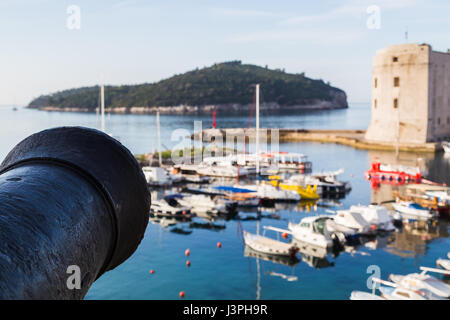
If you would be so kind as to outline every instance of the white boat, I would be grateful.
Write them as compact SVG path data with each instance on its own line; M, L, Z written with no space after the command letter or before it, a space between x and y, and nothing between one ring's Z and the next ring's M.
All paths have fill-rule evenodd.
M446 204L446 205L450 204L450 189L445 189L447 190L437 191L426 191L425 194L430 197L433 198L437 198L439 202L439 203Z
M288 180L294 183L300 185L304 187L311 186L317 186L317 193L322 196L337 195L345 195L345 193L351 190L350 184L347 182L342 182L337 179L337 176L342 173L343 173L343 169L331 172L326 172L307 174L300 174L291 176Z
M244 241L247 246L256 251L266 254L284 256L295 256L298 250L296 246L291 244L279 241L263 236L255 234L252 234L244 230L243 233Z
M402 214L402 217L406 219L427 220L432 218L435 216L429 209L425 208L418 204L413 202L401 201L400 202L394 203L393 204L394 209L398 212Z
M374 225L376 228L376 230L389 231L394 231L395 229L393 222L393 218L389 214L388 210L384 206L376 205L362 206L364 205L354 205L350 207L350 211L359 213L370 225Z
M447 270L450 270L450 251L447 255L448 259L442 259L440 258L436 260L437 265Z
M189 217L191 216L189 207L180 205L177 201L169 201L164 200L152 200L151 205L150 211L154 216L161 217Z
M194 195L184 196L184 195L176 200L182 205L190 208L191 212L200 214L204 213L209 214L215 214L219 215L222 214L226 214L236 209L236 202L228 200L222 199L214 201L211 197L204 195Z
M237 166L236 162L231 159L227 157L211 157L209 158L205 158L196 170L199 175L207 176L218 177L234 178L248 175L249 174L248 170L244 167Z
M406 275L399 275L391 274L389 278L392 281L402 287L421 291L425 289L438 296L446 299L450 298L450 286L442 281L426 273L428 271L438 272L441 273L446 273L439 269L420 267L424 271L421 273L414 273ZM448 271L447 274L450 274Z
M181 164L173 167L173 172L182 176L185 182L192 183L208 183L210 180L209 176L201 176L197 173L198 165L192 164Z
M413 290L401 287L397 287L379 286L379 290L381 293L383 298L387 300L439 300L443 299L439 297L426 290L416 291L418 290Z
M409 288L404 287L394 282L386 281L376 278L372 278L374 285L372 289L372 294L375 294L375 290L377 287L381 294L381 297L387 300L442 300L443 298L435 294L427 289L417 290Z
M168 186L172 184L172 180L169 175L164 168L158 167L152 167L146 166L142 168L142 169L146 179L147 183L152 186Z
M442 146L445 153L450 153L450 142L446 141L447 142L442 142Z
M332 217L336 224L352 229L362 234L366 234L373 233L374 229L362 216L359 212L348 210L338 210L336 214Z
M298 192L290 190L285 190L275 187L270 184L262 184L258 185L251 185L235 186L240 187L250 190L255 191L255 196L259 198L264 200L283 201L300 201L301 197Z
M265 173L277 171L281 170L310 171L312 167L311 163L306 155L300 153L278 152L268 152L270 153L247 154L242 154L235 156L238 164L254 167L258 161L261 168L266 168Z
M387 300L382 297L375 294L370 293L362 291L355 290L353 291L352 291L350 296L350 300Z
M331 218L328 216L313 216L304 218L297 224L289 222L288 227L293 236L296 240L304 242L320 247L324 248L328 248L332 247L334 243L333 238L333 233L329 232L325 222Z

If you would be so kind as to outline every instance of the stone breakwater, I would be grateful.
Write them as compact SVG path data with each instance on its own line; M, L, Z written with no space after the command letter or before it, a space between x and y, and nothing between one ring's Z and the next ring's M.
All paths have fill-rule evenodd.
M396 148L395 144L389 143L384 143L366 140L364 137L366 130L321 130L289 129L265 128L260 130L260 135L262 142L271 142L273 133L277 135L276 139L280 142L294 142L307 141L325 143L335 143L349 146L360 149L394 151ZM254 142L257 131L253 128L248 129L240 128L224 128L222 129L206 129L201 132L202 136L202 141L212 141L214 136L214 142L223 137L225 144L227 140L234 141L234 137L243 139L243 136L249 136L250 142ZM410 152L436 152L442 150L441 144L437 143L411 144L400 143L398 146L399 151ZM196 132L190 137L193 139L200 139L200 132Z

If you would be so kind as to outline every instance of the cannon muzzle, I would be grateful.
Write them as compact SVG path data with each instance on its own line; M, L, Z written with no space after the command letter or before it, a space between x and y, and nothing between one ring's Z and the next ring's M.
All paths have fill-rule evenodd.
M150 195L145 178L139 165L131 153L116 140L97 130L79 127L63 127L47 130L34 134L22 141L7 155L0 168L0 299L82 299L94 281L105 272L113 269L133 254L143 237L149 219Z

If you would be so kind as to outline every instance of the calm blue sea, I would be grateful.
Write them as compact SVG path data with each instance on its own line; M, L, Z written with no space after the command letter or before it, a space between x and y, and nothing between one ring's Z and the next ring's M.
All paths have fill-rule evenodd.
M367 268L372 265L378 266L384 279L392 273L405 273L416 272L421 265L434 267L436 259L445 256L450 249L449 226L445 221L441 221L427 230L403 230L388 237L380 238L358 248L334 254L321 255L305 252L299 256L299 262L291 266L245 255L241 230L256 232L258 221L216 221L226 229L218 231L193 228L190 235L176 234L158 224L149 224L143 241L133 256L120 266L102 276L91 288L85 299L178 299L179 291L185 291L187 299L348 299L351 291L356 289L368 291L366 283L368 277ZM283 144L279 147L281 151L301 152L308 155L315 171L345 169L342 179L350 181L353 189L346 197L331 205L332 209L348 207L353 204L367 204L372 201L391 197L389 188L372 190L370 184L362 177L374 156L386 161L397 161L407 164L419 163L429 170L431 179L441 182L450 183L450 160L441 155L401 154L397 160L392 153L358 150L342 145L307 142ZM48 128L67 125L76 125L99 128L100 120L96 114L47 112L23 109L14 112L11 107L2 107L0 111L0 156L1 160L20 141L32 133ZM261 127L329 129L366 129L370 118L370 110L368 104L356 104L345 110L305 112L292 116L273 116L261 113ZM144 153L156 148L155 115L106 115L106 131L116 137L134 153ZM192 132L194 127L193 120L201 120L204 128L212 126L212 117L161 116L162 138L163 148L170 148L179 142L170 139L174 130L185 129ZM264 224L286 228L288 221L298 222L302 217L327 213L322 205L308 209L302 208L282 208L276 212L280 219L263 218L259 223L261 231ZM223 117L217 114L217 127L247 127L248 115L240 117ZM189 247L191 266L186 268L184 251ZM297 277L297 281L288 281L279 275L293 275ZM239 213L243 218L253 213ZM188 223L178 226L190 229ZM264 209L263 214L271 213L270 209ZM222 242L222 248L217 248L217 242ZM155 269L155 274L149 274L149 269Z

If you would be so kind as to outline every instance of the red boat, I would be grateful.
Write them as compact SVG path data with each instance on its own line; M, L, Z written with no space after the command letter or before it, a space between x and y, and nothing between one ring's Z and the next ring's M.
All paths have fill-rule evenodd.
M409 167L397 165L385 165L378 162L373 162L371 165L371 169L367 170L364 174L366 179L368 180L386 183L398 184L413 183L420 183L422 178L422 173L418 167Z

